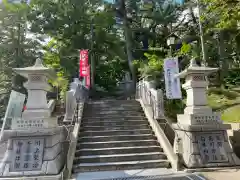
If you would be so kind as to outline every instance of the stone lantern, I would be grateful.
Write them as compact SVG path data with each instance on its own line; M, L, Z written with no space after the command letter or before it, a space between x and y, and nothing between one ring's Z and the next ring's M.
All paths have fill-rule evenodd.
M223 124L220 117L220 114L213 112L211 108L207 104L206 87L208 86L208 82L206 81L205 77L210 74L217 71L217 68L211 68L197 65L195 59L192 59L189 67L183 71L178 74L176 74L176 78L185 78L185 83L181 86L186 90L187 94L186 107L183 114L176 115L178 122L172 126L176 132L174 147L176 153L180 154L185 164L188 168L211 167L225 166L229 166L238 165L240 162L234 153L230 145L226 130L231 128L231 126L227 124Z
M54 106L54 101L47 101L46 94L50 87L47 80L56 76L52 69L44 67L41 60L37 59L34 66L23 68L15 68L14 71L18 74L28 79L24 86L28 91L27 108L23 113L21 118L12 121L12 125L10 130L4 130L3 137L0 142L0 150L1 154L0 161L1 161L0 168L0 179L6 180L7 179L52 179L61 180L63 177L62 169L66 160L66 148L64 143L67 136L66 128L62 126L58 126L56 117L51 117L51 113Z
M28 80L24 85L28 92L28 96L26 105L27 109L23 112L22 117L26 126L30 128L33 124L31 123L34 117L35 120L40 122L38 127L42 127L43 128L48 127L57 126L57 120L49 119L51 116L50 104L48 104L47 98L46 96L51 87L48 83L48 79L52 79L56 77L56 76L55 72L51 69L43 66L41 59L37 59L34 65L30 67L20 68L14 68L13 70L18 74L28 79Z

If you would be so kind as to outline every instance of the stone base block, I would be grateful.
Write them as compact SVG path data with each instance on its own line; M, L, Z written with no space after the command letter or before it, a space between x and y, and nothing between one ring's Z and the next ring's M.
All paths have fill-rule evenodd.
M6 132L1 143L0 152L6 151L0 160L0 177L4 177L4 179L12 177L25 177L36 176L57 175L60 173L64 166L66 159L65 143L67 135L67 130L63 127L56 127L58 128L45 129L34 132L18 131L11 130ZM9 138L8 140L5 138Z
M180 124L195 125L203 125L205 124L209 125L222 124L222 122L220 118L222 116L218 113L212 113L208 114L203 114L205 115L199 114L178 114L177 117L178 121L182 123Z
M176 128L177 136L176 135L174 146L175 152L180 154L185 165L189 168L197 168L212 167L229 166L233 166L240 165L240 161L234 153L230 145L226 130L222 129L218 130L217 129L210 131L186 131L192 128ZM179 127L183 127L180 125L175 125L174 127L178 126Z
M37 118L23 119L21 118L17 119L13 119L12 122L11 129L14 130L23 130L32 131L33 129L37 130L38 129L44 129L57 128L58 126L58 122L56 117L46 118L39 118L35 117Z
M184 114L210 114L212 113L212 109L209 107L204 105L202 106L189 105L191 106L187 106L184 110Z
M32 117L37 118L50 118L51 116L51 111L47 108L45 109L27 109L23 112L22 117L22 118L27 120L31 119L30 120L34 118Z

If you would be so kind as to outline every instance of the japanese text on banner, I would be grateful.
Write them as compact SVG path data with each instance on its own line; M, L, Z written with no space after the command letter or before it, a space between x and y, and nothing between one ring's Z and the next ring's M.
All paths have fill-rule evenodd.
M80 64L80 77L86 77L87 75L88 60L88 50L81 50L80 53L79 66Z
M178 60L177 58L169 58L164 60L164 69L165 83L166 95L168 99L181 99L182 97L180 82L180 80L181 79L173 77L178 73L179 73Z

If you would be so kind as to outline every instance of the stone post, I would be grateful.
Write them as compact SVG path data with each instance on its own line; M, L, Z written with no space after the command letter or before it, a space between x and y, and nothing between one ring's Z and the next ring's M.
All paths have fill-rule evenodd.
M79 102L81 94L80 83L76 77L73 82L70 85L70 90L66 92L66 113L64 118L64 122L72 122L75 115L75 111Z
M157 101L156 99L157 103L157 108L156 106L157 112L156 119L160 119L164 118L164 106L163 91L160 89L158 89L156 90L157 94L156 92L157 96Z
M74 91L72 90L68 91L66 93L66 113L64 117L64 122L72 122L73 120L74 114L75 116L75 112L77 105L76 98L74 96Z
M176 115L178 122L175 124L173 126L177 134L175 139L174 148L182 157L185 164L188 168L213 167L224 166L231 166L240 164L239 160L234 153L230 145L226 130L232 128L227 124L223 124L220 117L220 114L212 112L212 110L207 104L206 88L208 84L205 78L208 74L215 72L218 69L214 68L210 68L202 66L201 67L197 65L193 58L189 67L180 73L176 75L176 77L185 78L185 83L181 86L187 91L187 96L186 107L183 114Z

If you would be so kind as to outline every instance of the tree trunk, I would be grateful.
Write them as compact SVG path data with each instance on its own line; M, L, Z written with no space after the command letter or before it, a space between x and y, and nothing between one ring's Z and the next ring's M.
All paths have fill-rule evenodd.
M228 68L227 66L226 59L225 44L224 39L224 35L222 31L220 31L218 35L218 44L219 60L220 69L219 74L220 72L219 76L220 84L222 87L224 83L224 78L226 74Z
M135 67L134 69L133 60L134 60L132 50L132 37L128 22L127 17L126 7L125 0L122 0L123 19L124 32L126 41L126 48L128 60L129 70L130 68L132 79L132 88L131 88L133 93L135 93L136 85L136 80L137 82L136 76Z

